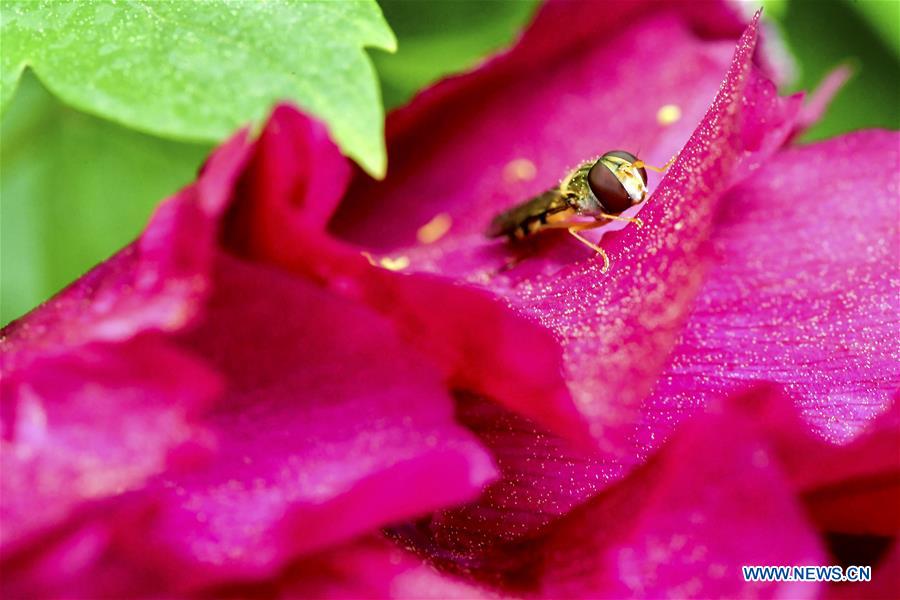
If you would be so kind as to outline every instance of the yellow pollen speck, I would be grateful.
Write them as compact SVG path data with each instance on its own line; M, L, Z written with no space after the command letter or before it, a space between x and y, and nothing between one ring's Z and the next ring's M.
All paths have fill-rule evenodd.
M373 266L384 268L393 271L399 271L409 266L410 262L408 257L404 256L400 256L396 258L386 257L381 258L376 261L372 254L366 251L362 251L361 255Z
M660 108L657 113L657 120L660 125L670 125L680 120L682 114L679 106L672 104L668 104L661 107Z
M376 262L370 252L363 251L362 250L361 255L368 261L370 265L374 266L378 266L377 262Z
M452 219L448 213L440 213L434 217L428 222L417 230L417 238L420 243L425 244L430 244L435 242L442 238L449 230L452 224Z
M529 181L535 178L537 171L535 164L530 160L526 158L516 158L505 165L503 173L504 180L510 183L514 183L522 181Z
M395 258L387 257L380 258L380 266L388 270L395 271L399 271L404 269L409 266L410 262L409 258L405 256L400 256Z

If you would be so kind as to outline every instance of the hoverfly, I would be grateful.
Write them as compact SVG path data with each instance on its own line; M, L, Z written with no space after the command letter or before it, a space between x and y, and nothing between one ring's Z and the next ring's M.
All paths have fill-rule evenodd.
M617 150L605 153L598 159L586 161L571 172L555 187L494 217L487 232L487 236L492 238L507 236L511 239L522 239L548 229L566 229L571 235L603 257L604 263L603 272L607 271L610 265L608 257L604 250L583 236L580 232L601 227L613 221L627 221L642 227L641 219L621 216L624 211L645 201L648 195L646 169L662 172L674 162L674 157L662 168L652 167L626 151ZM593 220L579 220L579 217L591 217Z

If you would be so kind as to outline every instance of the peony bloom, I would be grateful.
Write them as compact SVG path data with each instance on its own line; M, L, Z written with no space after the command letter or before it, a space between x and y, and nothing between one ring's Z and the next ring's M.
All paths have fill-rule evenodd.
M900 491L898 301L898 135L873 130L805 146L790 142L825 103L778 97L758 41L758 16L747 25L719 3L624 3L607 6L554 2L544 7L516 47L466 75L437 84L388 119L389 177L378 183L352 171L321 125L289 106L278 107L256 141L241 132L212 154L196 182L161 204L140 238L3 332L0 563L4 597L568 597L897 596ZM567 236L550 234L518 246L483 237L492 215L551 186L575 163L613 148L631 149L652 165L679 156L666 174L650 179L652 196L640 213L644 228L628 227L602 238L612 269ZM741 565L874 564L872 584L744 582Z

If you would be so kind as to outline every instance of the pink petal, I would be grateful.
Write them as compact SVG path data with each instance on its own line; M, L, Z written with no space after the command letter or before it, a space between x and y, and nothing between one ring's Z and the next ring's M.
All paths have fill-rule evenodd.
M727 70L734 43L699 41L682 17L669 11L652 11L646 16L630 15L635 21L618 22L592 4L549 4L510 54L467 77L437 85L388 119L389 174L383 183L357 176L332 225L339 235L380 250L395 251L416 244L417 230L441 212L450 215L453 227L437 246L452 249L471 237L487 246L482 234L494 213L554 186L574 164L612 148L632 148L653 164L662 164L675 153L700 122ZM588 47L579 47L564 56L534 56L539 52L556 52L560 20L598 28ZM658 123L657 111L666 104L679 106L682 116L675 124L665 125ZM638 3L612 4L620 11L642 11ZM518 174L515 165L527 160L535 170ZM535 65L549 62L541 71ZM478 265L486 272L491 265Z
M759 379L783 384L812 428L831 441L846 442L861 431L871 419L887 410L900 383L900 348L896 341L896 316L900 310L900 270L896 216L897 171L888 166L898 162L897 133L863 132L816 144L783 151L753 177L729 195L713 246L720 263L713 269L660 384L643 409L648 418L638 441L652 448L678 420L704 407L708 401ZM847 203L848 194L864 199L865 210L851 209Z
M719 290L714 296L701 295L701 310L690 322L671 366L651 399L643 403L644 422L632 437L634 446L623 445L619 456L591 458L509 416L479 418L480 408L467 423L479 432L496 453L503 477L477 506L444 514L428 526L439 544L465 554L465 547L483 540L486 521L503 537L518 536L540 526L646 458L682 418L704 407L709 400L758 378L783 382L804 405L806 416L830 427L849 425L849 432L831 432L831 439L846 440L887 407L897 384L897 351L891 315L897 315L897 241L894 191L898 188L895 171L886 166L897 162L894 134L865 134L781 154L726 201L737 210L717 238L729 260L713 271L710 289ZM834 480L807 483L807 501L822 529L882 534L897 530L897 511L888 509L898 500L896 430L885 429L878 451L865 452L865 460L834 452L812 454L794 474L830 472ZM807 309L810 297L831 323L840 323L836 341L810 344L822 332L818 323L798 318L787 328L786 315ZM805 281L829 287L821 294L805 289L801 300L795 299L798 290L782 285L797 278L797 263L811 265ZM868 189L871 211L847 213L843 201L846 189ZM856 161L858 156L875 157L863 167L820 167L809 156L834 157L834 163ZM793 199L771 219L772 198ZM749 285L737 269L751 256ZM835 471L839 455L842 464L855 465L857 473ZM857 472L887 460L890 464L874 473ZM751 343L748 333L778 331ZM830 290L857 290L863 281L866 289L846 295L834 294ZM772 189L773 182L795 185L785 191ZM755 190L750 201L743 200L745 189ZM495 420L518 425L497 428ZM760 315L767 316L770 323L755 321Z
M369 598L385 598L417 600L438 600L447 599L472 600L495 597L484 590L440 574L434 569L423 564L419 559L384 540L375 537L347 544L298 564L288 570L279 586L282 596L286 598L348 599Z
M2 494L0 504L4 524L0 541L5 555L57 527L98 501L141 488L149 478L194 454L184 445L205 444L203 429L196 427L196 417L218 390L218 380L203 364L172 346L157 333L181 328L201 304L216 227L208 216L222 212L247 151L243 134L239 134L211 157L200 179L159 208L142 237L27 316L8 325L0 336L0 362L2 366Z
M900 407L895 400L891 411L874 419L866 430L850 443L843 446L827 446L825 451L804 453L794 460L792 465L796 478L805 491L805 499L811 513L821 528L828 531L864 535L895 536L900 529L900 429Z
M3 466L0 475L0 519L3 523L0 544L6 555L71 518L90 504L140 488L154 475L176 466L173 461L189 459L189 448L204 438L202 429L196 429L197 412L219 391L218 379L199 362L152 336L117 345L95 344L82 347L76 352L35 360L3 381L3 438L0 442Z
M873 569L871 582L848 583L850 582L833 583L828 587L826 598L845 600L853 600L861 598L880 599L891 599L900 597L900 545L895 540L886 557L881 560Z
M806 508L820 530L831 533L892 536L900 529L900 447L900 406L894 403L890 411L872 420L864 431L850 443L834 444L813 433L798 412L790 397L777 386L769 386L769 393L740 396L729 404L732 410L740 410L755 422L759 437L766 439L795 490L802 495Z
M443 262L435 269L484 284L503 266L503 251L495 244L488 246L480 235L491 215L500 208L547 187L572 163L598 152L598 148L639 143L646 147L663 145L656 158L670 155L679 137L686 137L700 118L719 83L732 46L699 44L675 15L659 10L652 22L622 30L620 20L640 14L640 7L633 4L614 5L609 12L579 4L549 5L516 49L465 80L469 83L446 82L394 117L398 132L390 138L392 172L385 184L372 185L362 182L352 188L335 224L343 232L352 232L351 238L381 247L412 242L416 229L440 212L448 212L454 224L446 246L477 244L474 258L462 265ZM549 36L563 22L594 30L592 41L604 40L605 26L619 34L614 41L566 58L566 62L545 70L547 81L535 80L535 61L556 50L558 36ZM538 178L530 182L508 181L504 184L503 170L516 159L524 158L539 166ZM685 118L669 129L656 123L656 112L662 101L682 105ZM581 298L573 298L546 311L541 307L528 311L536 321L565 309L578 321ZM569 245L563 260L585 255ZM494 288L506 285L501 276L489 282ZM497 79L516 83L495 90ZM653 98L652 107L637 101L642 98ZM410 255L414 267L422 267L416 255ZM590 274L590 287L595 287L597 274ZM455 91L463 86L470 101ZM597 303L591 299L586 306L592 312ZM566 90L563 103L557 90ZM553 290L553 297L567 297ZM655 93L646 86L659 86Z
M42 401L60 403L42 462L4 470L4 514L17 521L16 537L69 523L12 558L20 572L36 574L45 590L78 589L130 596L149 568L158 573L153 589L181 589L201 583L272 575L298 555L336 544L362 532L472 498L495 473L489 457L466 431L454 425L452 404L440 375L397 339L393 326L376 313L272 267L230 258L216 247L220 237L239 247L233 225L220 233L220 219L241 220L240 205L226 215L231 190L248 152L240 136L213 157L197 183L161 206L143 237L43 309L8 328L4 357L4 384L17 393L4 394L4 434L18 436L9 451L29 451L46 429ZM288 194L304 216L309 203L340 190L341 162L311 151L307 171L285 162L255 162L250 172L287 169L291 188L279 188L277 178L268 182L273 194ZM195 405L213 394L212 377L199 360L204 359L224 375L226 391L204 422L218 441L213 462L178 469L170 450L205 439L182 423ZM291 157L306 143L313 150L330 143L318 126L302 117L279 125L300 125L287 131ZM152 518L121 523L116 515L127 505L153 509ZM46 484L47 510L34 513L25 488ZM257 200L264 208L255 215L279 214L263 190ZM312 231L325 217L312 210L305 224ZM71 572L50 567L74 562L81 566ZM195 314L189 334L175 334ZM353 252L366 271L382 273ZM95 589L85 578L96 571L100 582ZM101 513L94 501L114 498Z
M513 79L527 80L537 73L547 75L569 62L582 60L579 56L589 46L608 43L610 39L629 44L622 32L648 16L672 16L687 23L698 38L709 40L726 39L730 42L739 37L747 24L733 4L716 0L679 1L637 0L605 2L601 11L593 0L547 0L540 7L534 20L511 51L501 53L470 73L446 79L420 92L411 104L390 114L386 126L391 162L387 185L392 186L402 178L398 171L414 175L425 161L419 151L427 150L429 154L440 152L447 138L434 135L423 136L421 132L441 128L442 133L454 133L468 125L466 115L472 115L484 105L487 95L493 96L498 83ZM358 221L380 220L386 217L378 213L377 205L366 206L365 197L345 203L335 226L349 235L359 234L352 222L372 231L373 236L366 242L380 248L387 248L393 233L388 229L380 233L375 230L376 223L366 224ZM732 45L722 43L720 58L724 71ZM658 63L651 62L641 66L639 73L656 69ZM584 83L576 79L569 79L563 89ZM592 108L610 112L614 107L597 104ZM363 189L373 191L371 182L358 182ZM580 124L594 127L602 122L590 120ZM538 86L524 86L531 95ZM454 178L445 180L444 184L455 185ZM654 83L653 76L646 76L646 83ZM616 121L612 121L603 125L617 127ZM574 156L573 161L583 160L585 156ZM595 148L589 148L590 155L599 151ZM713 86L709 91L710 96L716 91ZM549 174L551 183L557 175Z
M572 164L605 148L641 144L649 158L662 162L694 128L721 78L724 48L698 42L675 16L655 15L622 31L618 38L579 53L540 80L530 68L498 90L484 90L478 107L466 115L468 126L433 130L427 114L418 120L433 145L411 144L403 136L390 146L401 166L384 185L368 186L363 181L350 189L350 202L338 212L337 228L354 239L394 248L390 255L409 258L411 267L450 274L492 289L521 313L551 329L562 340L567 379L575 399L594 427L594 434L615 446L611 430L636 419L638 402L650 391L701 281L706 257L703 244L710 230L713 206L735 177L743 176L789 135L799 99L780 103L772 84L757 73L751 63L755 45L756 21L747 30L716 100L641 214L647 227L628 229L605 245L614 262L610 275L601 274L601 261L567 238L554 247L542 247L511 270L504 267L510 249L480 235L493 213L547 187ZM417 227L444 211L453 221L452 231L435 245L402 249L395 246L412 242ZM526 159L541 167L536 180L525 182L504 179L515 159ZM668 101L680 105L686 118L668 129L655 121L656 110ZM429 106L450 123L455 106ZM358 199L379 210L371 220Z
M807 493L804 498L811 516L819 527L832 533L894 537L900 529L900 512L897 508L900 504L900 471L896 470L879 478L852 480L827 487L818 488Z
M210 157L198 180L161 205L139 239L88 273L45 304L4 328L0 343L3 371L17 368L31 359L49 353L60 353L93 341L125 341L143 331L176 331L188 322L202 300L212 256L211 252L217 229L215 220L227 206L233 186L247 156L248 148L244 132L239 132Z
M486 589L440 573L378 534L374 533L293 562L272 578L253 582L224 581L182 597L251 598L307 598L326 599L393 598L399 600L453 599L472 600L498 597ZM84 526L46 548L40 559L22 568L12 564L3 583L4 595L10 597L145 598L172 598L172 593L162 586L163 578L144 562L126 558L106 527ZM144 527L140 519L132 517L131 526Z
M819 85L813 94L809 97L798 118L797 125L799 133L815 124L824 114L833 98L853 75L853 71L849 65L841 65L830 72Z
M592 456L518 419L493 413L476 402L472 413L464 403L463 418L495 452L504 477L476 505L436 517L427 528L432 541L464 562L487 550L496 539L525 536L600 490L647 456L635 450L632 431L643 418L639 404L654 385L699 286L708 260L705 241L711 230L714 205L734 178L746 176L790 134L799 99L779 101L772 85L752 67L756 22L742 38L724 85L702 123L641 214L648 227L623 231L606 246L614 261L611 274L602 275L599 262L591 255L578 261L581 247L545 246L510 272L501 274L496 264L506 251L465 230L473 225L467 222L432 247L401 250L417 265L464 275L506 297L511 306L553 330L563 343L567 379L580 408L591 420L602 451ZM596 125L581 112L582 127L575 127L575 116L558 108L538 91L533 106L525 89L509 88L519 111L534 110L531 116L518 115L515 128L499 117L512 100L498 92L497 104L486 103L485 125L454 134L448 152L420 167L423 174L400 179L378 203L405 200L412 189L437 189L427 177L439 178L446 168L477 179L463 181L477 191L490 184L468 160L500 168L507 157L496 163L482 138L509 140L511 149L493 144L492 153L514 152L517 147L541 148L540 140L556 129L540 130L546 120L568 119L573 144ZM682 64L696 64L700 74L713 67L701 58L705 50L682 29L653 22L636 25L646 31L622 32L625 39L647 40L674 35L665 52L653 43L626 53L614 45L586 53L592 59L579 68L608 69L614 55L626 61L665 65L674 51ZM454 186L440 196L447 211L455 206L486 215L496 208L488 201L471 201L467 191ZM588 82L588 77L564 70L567 81ZM633 85L635 98L655 96L626 81L623 88ZM691 107L687 83L676 87ZM599 113L608 103L586 102ZM557 155L548 150L543 159L554 162ZM617 123L612 113L598 122ZM463 144L477 149L471 157L464 151ZM629 124L643 122L636 112ZM666 70L648 80L665 79ZM503 135L491 131L506 125ZM571 152L556 144L557 153Z
M343 170L328 171L331 188L314 182L310 174L320 163L325 165L344 164L334 145L322 135L321 127L290 107L279 107L273 116L238 187L239 194L224 234L230 247L259 261L270 262L305 277L311 277L339 294L364 302L395 321L404 337L442 366L451 386L476 390L489 395L554 430L573 439L586 439L585 426L574 406L561 376L561 351L551 334L531 321L516 315L491 295L428 275L402 275L372 266L359 249L337 241L323 232L317 219L306 214L319 201L330 207L343 189ZM278 169L270 165L295 165L298 153L303 161L318 161L309 166ZM523 360L522 350L528 349L528 360Z
M810 583L745 583L740 568L744 565L827 565L826 556L768 446L754 435L754 427L738 414L728 414L703 417L684 425L672 438L659 457L619 485L557 524L543 547L542 592L547 597L583 597L600 598L681 596L686 597L816 597L820 586Z
M725 200L729 212L716 235L716 250L722 261L712 272L674 355L654 394L643 403L644 423L634 432L631 453L625 445L618 465L586 460L573 452L558 456L536 475L533 469L515 467L521 442L502 438L494 447L504 476L536 491L552 485L555 472L564 478L579 464L576 490L593 476L602 483L646 459L685 417L703 410L712 401L759 379L783 383L814 428L830 439L845 442L893 404L892 397L900 385L898 354L892 318L898 313L898 282L896 206L897 173L885 165L897 162L896 134L871 132L782 152ZM877 419L877 433L845 449L831 448L808 436L809 424L792 423L783 459L798 487L808 490L810 506L823 529L868 533L886 533L896 530L898 512L888 509L897 499L900 449L895 420ZM861 190L870 208L863 213L845 210L846 189ZM771 421L786 428L787 417L773 414ZM858 156L878 157L859 165ZM505 519L523 518L512 509ZM790 199L775 208L773 198Z
M227 391L206 421L220 439L216 461L204 469L161 477L160 485L168 493L167 506L149 532L149 547L157 547L162 561L174 552L181 564L169 568L184 586L215 580L270 576L293 557L329 546L377 527L472 498L495 473L489 457L466 431L453 424L452 403L437 373L398 340L390 323L369 310L277 270L222 256L217 265L214 289L202 323L185 340L186 346L215 365L227 379ZM136 540L145 549L148 540Z
M280 105L274 110L254 147L251 158L237 187L237 197L226 222L225 234L228 246L238 248L244 253L276 262L291 251L291 244L283 244L284 228L320 230L324 226L345 190L349 174L349 165L327 133L324 125L287 105Z
M149 511L134 511L132 507L124 511L104 512L96 511L92 518L84 521L41 544L39 551L3 563L3 591L6 598L169 598L163 585L164 579L141 561L132 561L116 547L115 540L119 532L134 528L143 530L148 524Z
M497 544L529 536L593 496L612 482L611 473L617 473L619 469L610 459L543 430L527 420L484 398L472 395L457 395L457 413L461 422L478 434L484 444L491 450L502 477L487 488L477 502L439 512L417 526L414 531L404 530L402 534L410 537L409 541L442 558L442 562L457 561L461 564L475 564Z

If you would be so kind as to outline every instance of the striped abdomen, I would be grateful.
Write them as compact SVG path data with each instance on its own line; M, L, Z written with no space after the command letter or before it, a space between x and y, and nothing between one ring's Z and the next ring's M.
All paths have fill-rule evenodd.
M494 217L486 233L488 237L494 238L504 236L522 237L530 234L541 228L546 223L549 216L570 209L559 190L554 188L506 211Z

